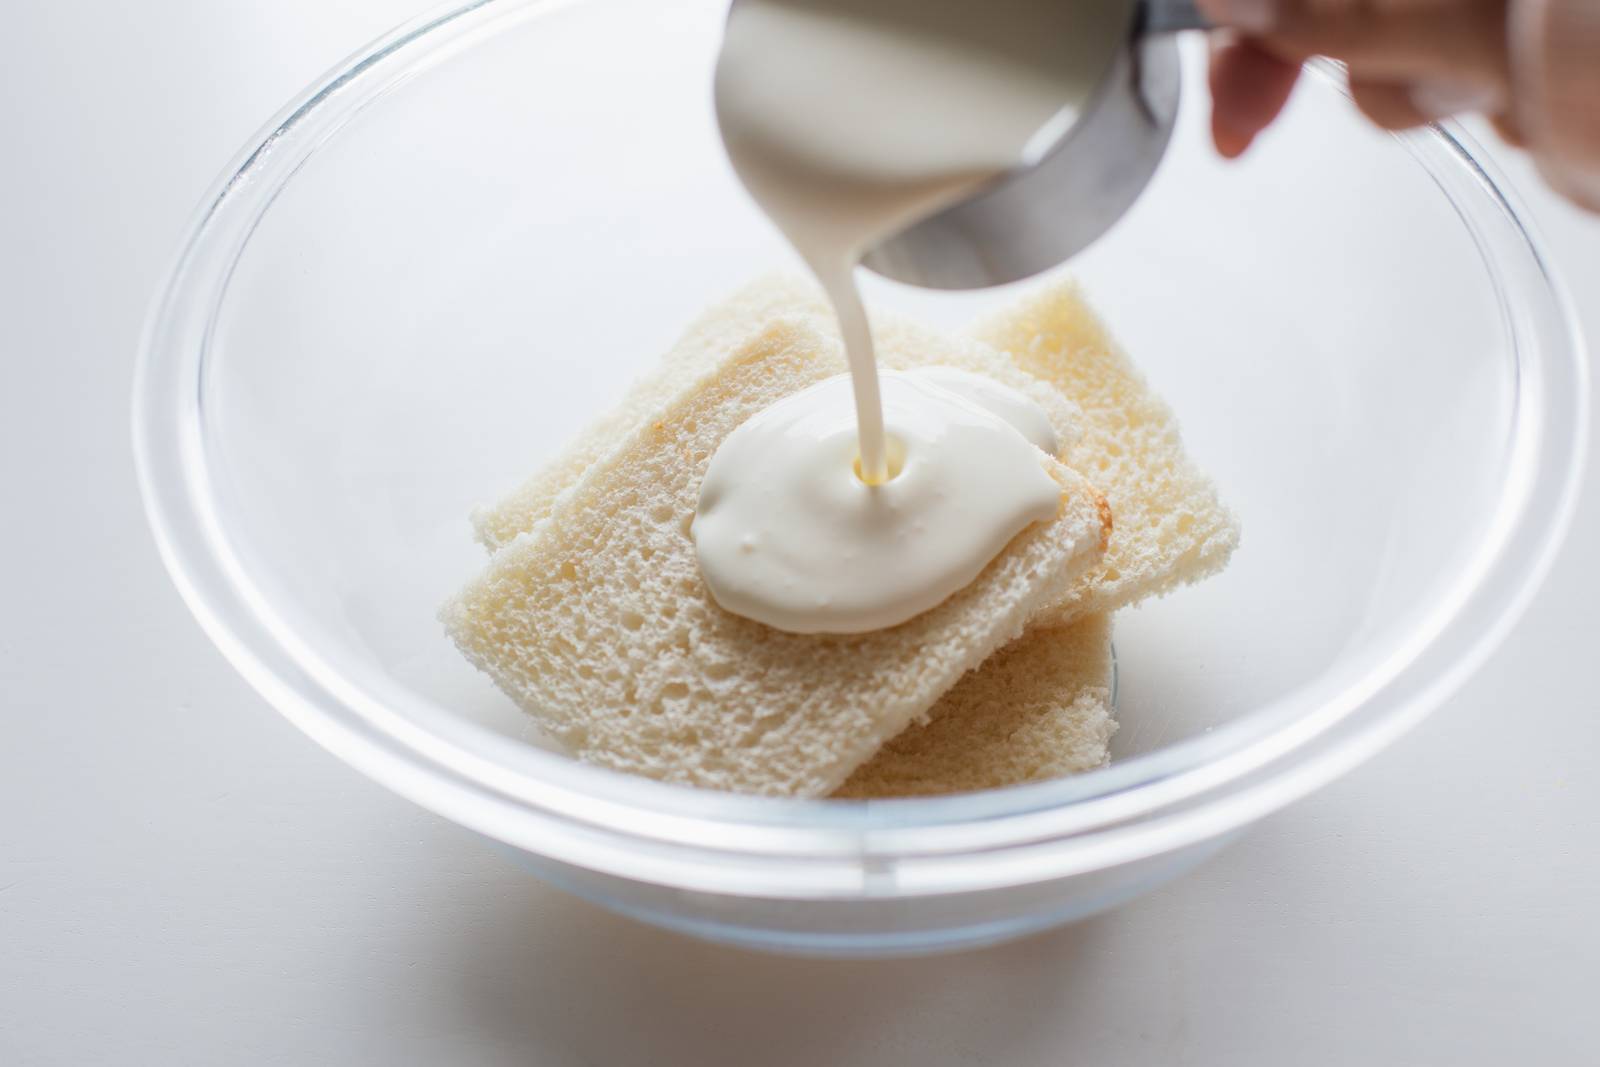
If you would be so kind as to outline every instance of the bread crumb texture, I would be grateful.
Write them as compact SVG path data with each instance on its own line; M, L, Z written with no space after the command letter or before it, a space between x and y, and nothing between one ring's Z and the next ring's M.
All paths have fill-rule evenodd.
M839 346L803 316L771 318L754 336L706 360L687 391L662 383L624 403L634 414L615 418L611 447L596 442L597 460L561 459L572 481L541 504L537 516L518 515L518 532L493 555L485 572L441 611L447 629L464 654L581 760L656 779L738 792L802 796L826 796L989 655L1019 637L1028 621L1062 596L1100 557L1101 523L1096 492L1081 476L1042 453L1039 461L1062 487L1062 506L1054 520L1024 529L969 586L908 623L864 635L828 636L787 634L725 612L712 601L700 575L689 531L705 466L725 435L762 408L845 368ZM964 366L1000 377L1019 374L981 344L918 333L915 342L920 363ZM1071 406L1056 400L1064 419Z
M1064 458L1106 495L1115 522L1102 563L1082 579L1053 616L1058 623L1126 606L1199 580L1223 569L1239 541L1239 523L1219 499L1215 486L1186 453L1176 419L1090 309L1075 282L1062 282L1046 287L977 326L972 335L1009 355L1022 369L1058 388L1081 412L1082 435Z
M890 740L833 795L843 798L879 798L934 795L981 790L1051 779L1101 767L1108 762L1109 741L1117 728L1110 707L1112 668L1110 617L1099 613L1065 626L1035 626L959 681L933 708L925 722L915 723Z

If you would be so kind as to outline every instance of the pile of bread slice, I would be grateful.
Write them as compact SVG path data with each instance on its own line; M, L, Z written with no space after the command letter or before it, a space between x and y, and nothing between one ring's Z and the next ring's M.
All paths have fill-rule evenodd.
M1238 524L1185 451L1172 413L1118 348L1069 281L1052 284L955 338L883 312L872 315L879 365L890 370L943 364L981 373L1028 393L1051 417L1063 448L1041 461L1063 490L1056 518L1024 529L971 584L930 611L890 629L858 635L803 635L781 632L721 610L701 580L690 530L707 462L727 433L775 401L846 369L832 314L817 289L794 277L761 279L701 316L652 372L633 384L623 400L520 488L472 517L479 538L492 555L484 571L441 610L446 630L463 653L576 758L610 769L698 787L780 796L868 798L938 794L1007 786L1091 769L1105 764L1115 723L1111 706L1111 612L1221 570L1238 542Z

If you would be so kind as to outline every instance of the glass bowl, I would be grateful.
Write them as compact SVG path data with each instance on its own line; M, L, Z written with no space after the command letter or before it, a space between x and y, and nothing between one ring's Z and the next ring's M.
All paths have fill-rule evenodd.
M465 516L523 477L613 399L703 306L760 272L795 262L729 172L715 132L708 86L724 5L633 0L495 0L428 15L356 55L284 110L222 176L195 222L147 329L133 403L140 479L157 542L176 583L217 646L272 704L357 771L518 853L542 877L636 917L730 942L818 954L907 953L996 940L1098 911L1177 874L1256 820L1357 764L1441 702L1507 632L1546 569L1573 504L1586 426L1583 352L1566 301L1508 195L1453 126L1393 139L1358 120L1330 67L1299 88L1286 119L1239 165L1209 150L1197 42L1186 42L1187 94L1171 152L1133 212L1070 268L1184 423L1187 443L1243 520L1243 545L1222 577L1118 617L1120 719L1111 768L1063 780L947 798L863 802L766 800L673 787L580 765L555 752L442 635L435 610L483 561ZM953 327L1016 293L929 293L871 280L869 297Z

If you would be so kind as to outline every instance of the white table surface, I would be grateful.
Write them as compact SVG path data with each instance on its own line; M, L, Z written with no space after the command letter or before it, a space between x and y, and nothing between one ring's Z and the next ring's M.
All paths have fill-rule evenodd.
M1594 1015L1600 986L1600 696L1594 682L1600 639L1600 498L1593 466L1580 518L1550 581L1517 633L1458 697L1384 756L1264 825L1196 874L1110 915L1016 945L917 962L828 963L749 955L646 928L544 887L469 836L350 772L273 713L215 653L168 584L141 517L129 453L127 411L133 349L147 302L192 206L221 164L285 98L357 46L419 8L419 0L229 0L75 4L14 0L0 42L0 492L0 1064L905 1064L1550 1065L1600 1062ZM1582 308L1590 335L1600 337L1600 226L1537 190L1526 166L1508 159Z

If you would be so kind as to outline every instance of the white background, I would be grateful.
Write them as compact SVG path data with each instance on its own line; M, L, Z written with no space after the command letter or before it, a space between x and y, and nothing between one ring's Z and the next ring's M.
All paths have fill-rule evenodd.
M1512 639L1460 696L1385 756L1266 824L1198 873L1106 917L1013 946L919 962L823 963L742 954L645 928L539 885L478 841L349 772L266 707L212 650L166 581L140 515L128 445L128 394L138 326L187 216L216 170L287 97L357 46L419 9L421 0L186 0L79 4L12 0L0 37L0 908L0 1064L1067 1064L1589 1064L1600 1058L1594 1015L1600 986L1600 697L1594 683L1600 646L1600 499L1593 470L1578 522L1548 586ZM1538 190L1527 168L1505 153L1594 336L1600 337L1600 226Z

